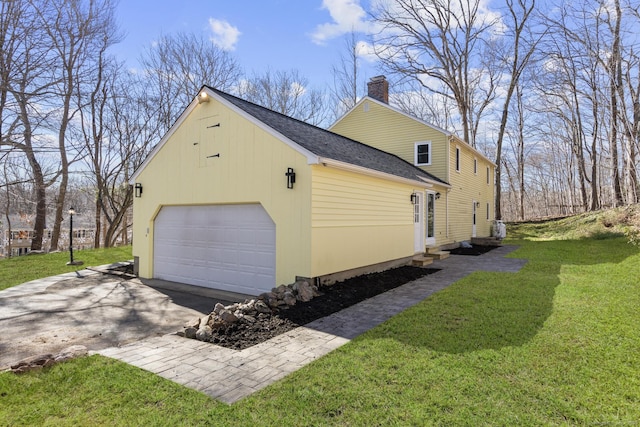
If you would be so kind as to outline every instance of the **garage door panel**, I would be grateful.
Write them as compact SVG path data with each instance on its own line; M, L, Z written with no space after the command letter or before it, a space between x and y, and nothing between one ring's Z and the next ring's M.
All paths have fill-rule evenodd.
M154 226L154 277L174 281L200 286L256 295L269 290L275 285L275 224L260 204L242 205L180 206L163 207L157 217Z

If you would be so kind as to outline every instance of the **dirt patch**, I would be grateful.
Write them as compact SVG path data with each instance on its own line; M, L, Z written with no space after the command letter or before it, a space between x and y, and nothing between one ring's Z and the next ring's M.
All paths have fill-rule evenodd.
M462 255L477 256L484 254L496 248L496 246L472 245L472 247L468 248L463 247L459 247L455 249L449 250L450 254L458 255Z
M438 271L434 269L405 266L379 273L374 273L356 277L328 286L320 287L321 295L308 302L300 302L286 310L271 314L258 314L255 323L242 322L234 323L225 329L214 333L212 342L218 345L238 350L247 348L320 318L324 317L369 298Z

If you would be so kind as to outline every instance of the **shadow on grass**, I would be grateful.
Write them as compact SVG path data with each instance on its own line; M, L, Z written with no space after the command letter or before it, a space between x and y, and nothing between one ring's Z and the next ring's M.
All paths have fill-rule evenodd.
M623 239L615 240L588 240L541 242L529 244L514 256L530 259L528 264L518 273L502 273L476 272L464 278L368 333L365 338L393 339L410 346L425 347L439 352L462 353L486 349L498 349L509 346L520 346L528 342L537 334L553 311L553 302L556 288L560 283L559 275L563 267L569 265L592 265L600 263L618 263L638 252L638 248L628 245Z

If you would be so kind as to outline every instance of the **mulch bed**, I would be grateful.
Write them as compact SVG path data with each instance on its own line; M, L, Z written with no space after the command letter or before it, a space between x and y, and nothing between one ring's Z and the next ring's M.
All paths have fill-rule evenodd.
M496 248L496 246L472 245L472 247L470 248L459 247L455 249L449 250L450 254L459 255L463 255L478 256L486 253Z
M294 306L271 315L265 314L258 315L255 323L238 322L214 335L213 343L229 348L241 350L265 341L295 328L331 314L362 301L427 275L440 270L434 269L405 266L382 272L359 276L328 286L324 286L320 288L321 295L308 302L299 302Z

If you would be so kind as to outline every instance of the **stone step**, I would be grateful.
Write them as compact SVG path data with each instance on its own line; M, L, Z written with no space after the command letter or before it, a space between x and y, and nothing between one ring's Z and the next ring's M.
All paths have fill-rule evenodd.
M412 264L413 266L422 267L429 265L433 263L433 258L431 257L426 256L422 255L417 255L413 257Z
M471 244L475 245L484 246L502 246L502 241L496 237L475 237L471 238Z
M425 254L425 255L434 259L441 260L448 258L450 256L450 252L446 251L438 250L439 251L429 252Z
M441 250L440 246L427 246L426 249L426 254L436 253L441 251Z

